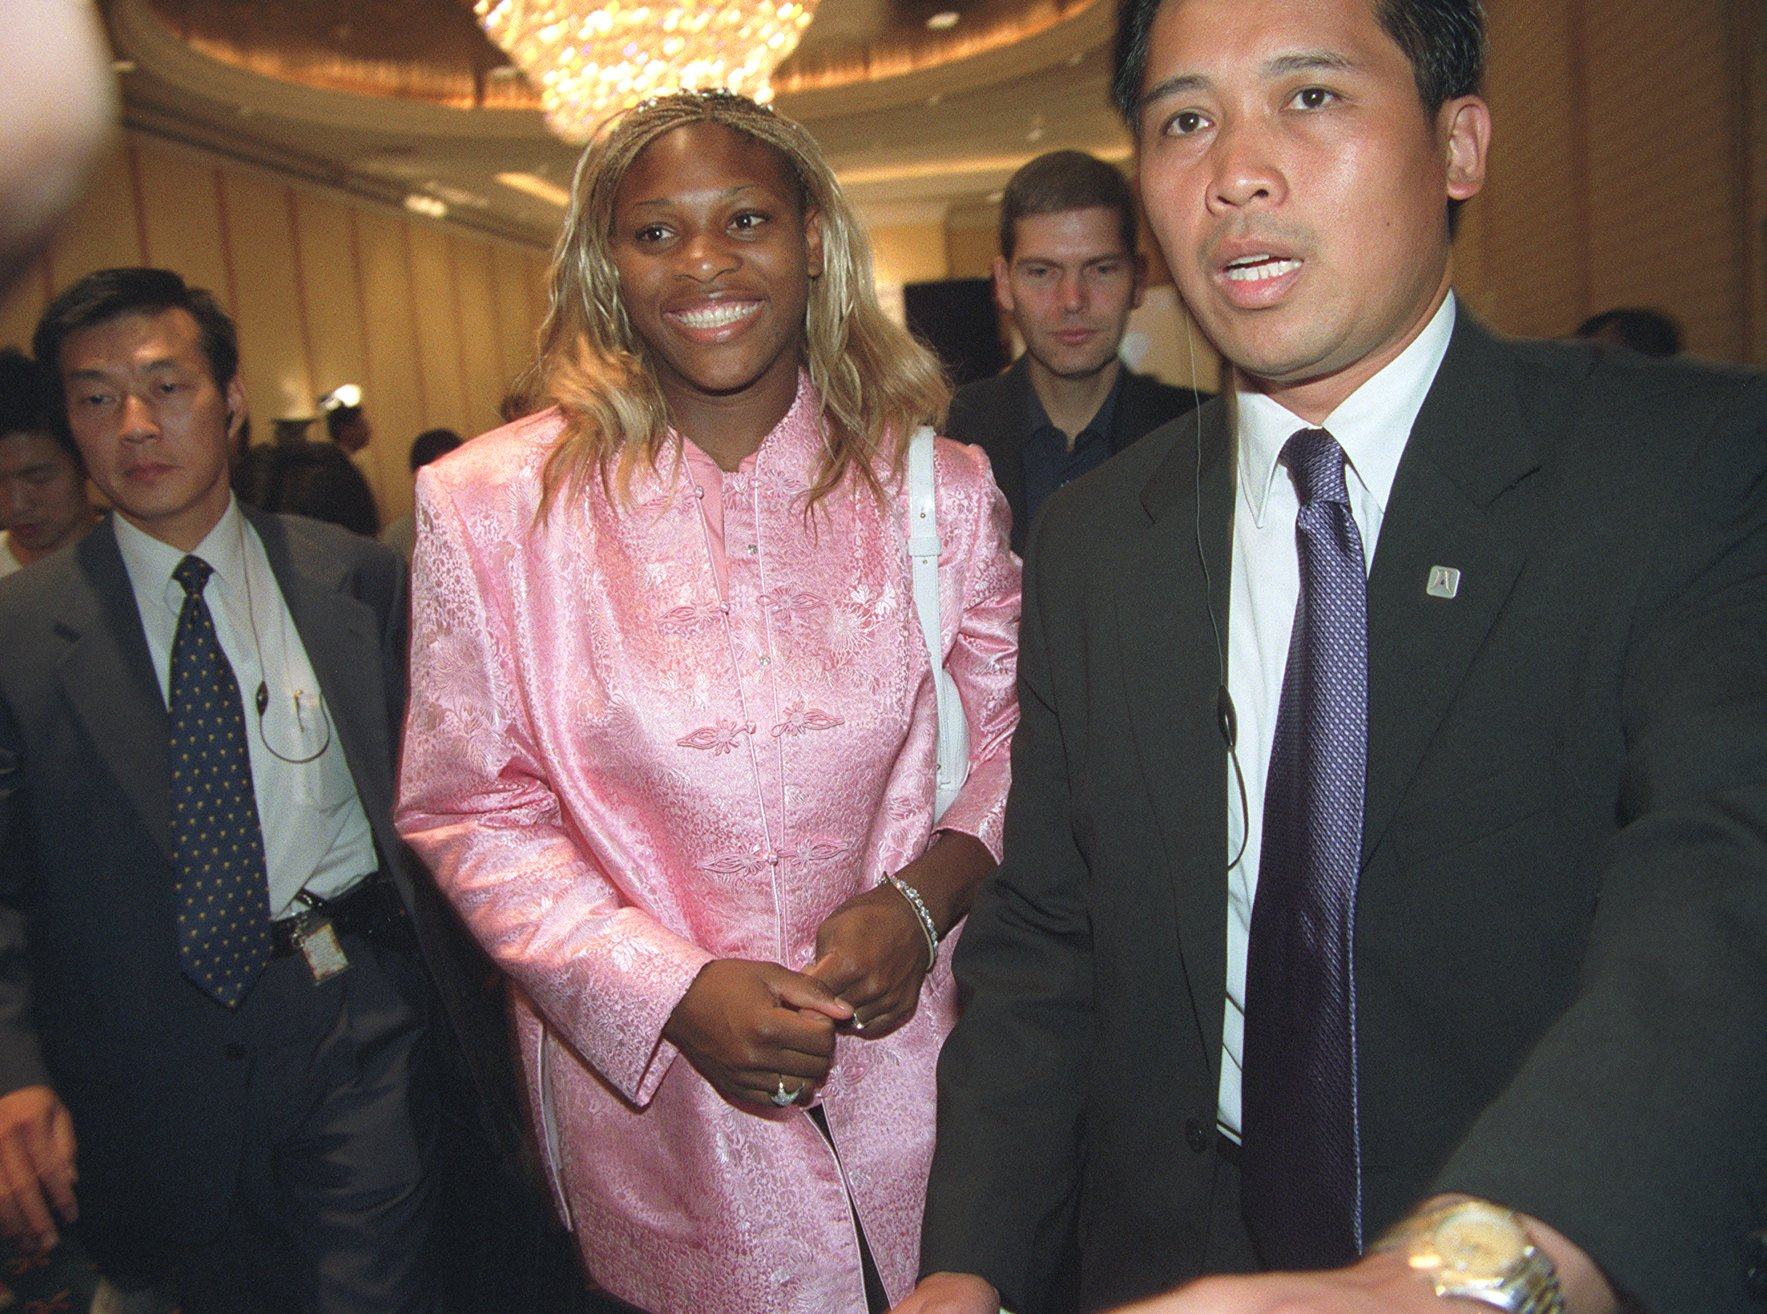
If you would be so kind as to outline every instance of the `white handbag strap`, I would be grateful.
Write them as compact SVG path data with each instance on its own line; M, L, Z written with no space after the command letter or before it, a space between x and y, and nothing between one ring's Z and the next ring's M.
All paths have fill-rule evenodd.
M938 569L941 546L937 520L934 469L934 431L923 425L911 437L907 453L908 539L914 600L935 683L937 714L937 796L935 817L942 815L963 784L968 772L968 737L966 716L953 679L944 667Z

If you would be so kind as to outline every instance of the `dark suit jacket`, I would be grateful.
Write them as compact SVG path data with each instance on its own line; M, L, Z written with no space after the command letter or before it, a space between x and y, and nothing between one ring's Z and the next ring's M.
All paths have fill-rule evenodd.
M945 429L947 437L981 446L989 458L995 478L1007 500L1012 516L1012 548L1023 555L1029 527L1026 511L1022 448L1030 432L1033 393L1026 356L1022 355L1009 369L999 375L970 383L957 390L951 404ZM1123 367L1121 388L1107 441L1113 455L1168 421L1196 408L1200 395L1187 388L1174 387Z
M1432 1191L1459 1189L1518 1207L1557 1226L1655 1310L1744 1310L1744 1245L1767 1203L1767 380L1573 347L1497 341L1463 315L1397 471L1370 578L1370 744L1356 942L1365 1204L1373 1236ZM1169 1287L1198 1273L1215 1174L1213 1140L1223 1025L1227 766L1215 709L1220 667L1197 545L1207 551L1214 610L1225 635L1235 466L1224 404L1212 403L1195 423L1178 421L1053 497L1032 540L1025 582L1017 733L1002 867L978 897L954 960L967 1007L941 1058L938 1132L922 1267L985 1274L1016 1310L1034 1308L1060 1237L1077 1226L1083 1304L1095 1308ZM1453 601L1425 595L1432 564L1464 572Z
M215 1225L234 1185L243 1141L242 1096L246 1078L233 1017L187 983L178 967L170 854L167 717L126 570L108 519L80 543L0 583L0 1091L48 1081L70 1107L78 1140L82 1217L190 1241ZM390 817L395 755L404 703L407 605L403 562L389 550L327 524L249 512L320 683L384 866L396 881L461 1043L501 1060L496 1009L462 965L450 915L393 831ZM512 1124L502 1123L505 1148L514 1145ZM495 1075L483 1073L486 1094L495 1093Z

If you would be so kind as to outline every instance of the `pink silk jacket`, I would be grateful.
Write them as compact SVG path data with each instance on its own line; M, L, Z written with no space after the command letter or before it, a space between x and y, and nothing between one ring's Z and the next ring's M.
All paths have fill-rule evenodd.
M722 477L722 548L697 503L708 492L683 461L636 471L627 503L616 507L598 478L535 525L542 465L562 428L550 411L485 435L419 475L411 696L402 769L399 827L516 988L515 1014L534 1114L558 1204L599 1284L649 1311L834 1314L865 1309L849 1191L892 1300L912 1288L934 1129L935 1059L957 1011L947 952L926 980L914 1018L886 1038L842 1037L821 1100L839 1160L802 1109L734 1108L660 1035L674 1007L707 961L732 956L806 967L820 923L843 902L920 855L932 837L936 730L932 678L912 599L903 492L885 506L854 479L805 517L802 499L821 453L817 396L805 379L791 410L741 470ZM1012 728L1020 566L1009 550L1007 512L980 450L941 440L936 449L943 649L970 722L971 774L940 826L976 836L998 857Z

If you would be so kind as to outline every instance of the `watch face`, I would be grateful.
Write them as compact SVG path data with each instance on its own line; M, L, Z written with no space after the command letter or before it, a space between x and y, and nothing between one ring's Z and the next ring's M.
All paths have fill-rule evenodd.
M1471 1207L1449 1216L1438 1225L1434 1238L1435 1247L1445 1271L1472 1276L1499 1276L1515 1264L1528 1246L1527 1239L1510 1217L1500 1211Z

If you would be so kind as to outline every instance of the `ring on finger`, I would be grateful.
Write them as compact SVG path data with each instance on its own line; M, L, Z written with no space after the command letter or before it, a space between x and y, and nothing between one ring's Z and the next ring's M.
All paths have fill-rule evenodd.
M782 1073L778 1080L776 1088L769 1097L774 1105L781 1108L789 1106L794 1103L802 1093L803 1089L802 1084L794 1091L787 1091Z

